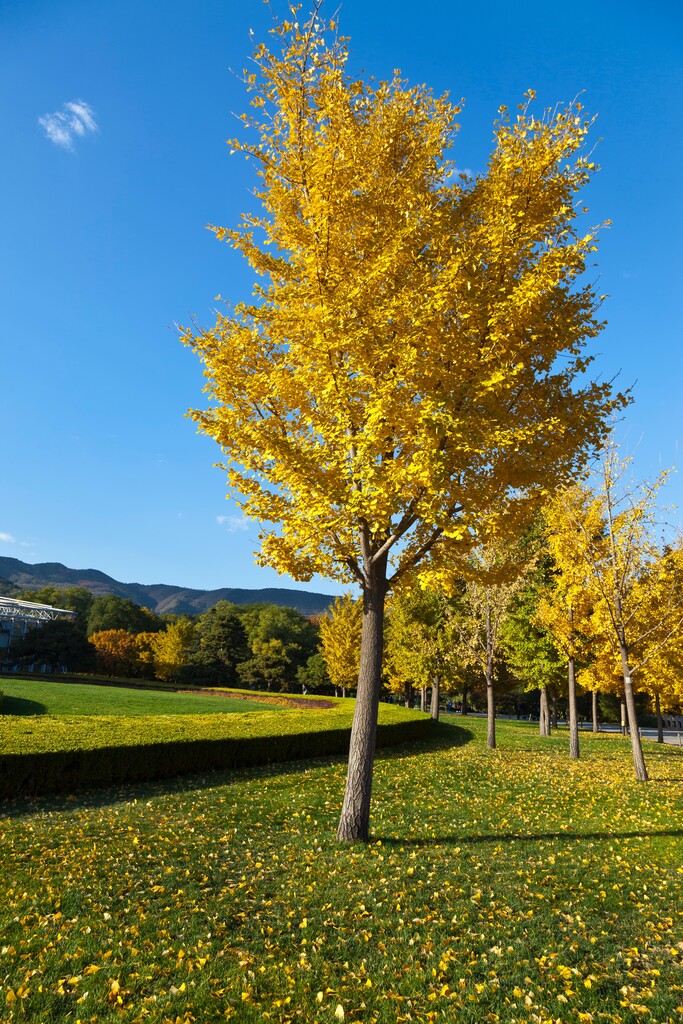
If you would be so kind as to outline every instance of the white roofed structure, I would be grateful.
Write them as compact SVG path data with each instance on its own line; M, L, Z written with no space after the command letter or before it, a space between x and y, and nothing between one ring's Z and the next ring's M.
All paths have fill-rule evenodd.
M13 640L22 639L29 629L55 619L72 619L77 615L74 611L37 603L0 596L0 661L4 658Z

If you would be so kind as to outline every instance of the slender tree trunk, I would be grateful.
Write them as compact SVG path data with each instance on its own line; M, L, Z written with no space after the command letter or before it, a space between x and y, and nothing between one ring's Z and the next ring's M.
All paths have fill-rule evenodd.
M623 736L627 736L627 718L626 707L624 699L621 699L620 704L620 715L621 731Z
M495 696L494 683L492 670L488 669L486 676L487 716L487 747L490 749L496 749L496 725Z
M552 698L551 715L551 728L557 731L558 727L558 717L557 694L555 690L553 690Z
M657 743L663 743L664 739L663 732L663 719L661 711L660 698L658 693L655 694L655 707L657 722Z
M599 733L598 708L598 696L597 691L593 690L592 693L592 725L593 733Z
M347 689L344 685L342 688L342 697L345 698L346 698L347 694Z
M438 676L433 676L432 679L431 704L431 709L430 707L432 721L439 721L440 680Z
M426 713L427 709L427 686L422 686L420 690L420 697L421 711Z
M384 608L386 592L386 557L373 567L363 592L363 616L358 687L351 734L347 775L344 799L337 834L339 841L367 841L369 833L370 807L382 665L383 644Z
M640 781L648 781L648 775L645 764L637 718L631 673L628 661L628 649L620 637L619 641L624 683L624 691L628 723L630 733L636 779Z
M579 735L576 702L576 690L575 661L573 656L570 656L568 667L568 709L569 729L570 739L569 748L570 758L579 759Z
M468 691L468 685L463 685L461 713L465 717L468 713L468 705L467 701Z
M539 735L546 737L550 735L550 719L547 687L543 686L540 690Z

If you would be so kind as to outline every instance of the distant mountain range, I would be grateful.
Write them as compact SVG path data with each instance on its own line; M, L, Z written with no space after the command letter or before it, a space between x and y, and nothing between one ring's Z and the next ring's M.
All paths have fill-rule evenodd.
M275 588L255 590L228 588L207 591L162 584L147 585L135 583L123 584L97 569L72 569L56 562L30 564L14 558L0 557L0 595L14 597L26 590L36 590L47 585L62 589L76 586L87 588L96 596L114 594L131 600L158 613L198 614L222 600L238 604L269 603L294 608L307 615L325 613L334 598L321 593Z

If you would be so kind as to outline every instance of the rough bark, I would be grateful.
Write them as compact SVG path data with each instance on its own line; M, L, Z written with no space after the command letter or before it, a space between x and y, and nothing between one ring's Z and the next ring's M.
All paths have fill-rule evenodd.
M490 749L496 749L496 728L495 697L494 682L492 672L487 671L486 682L487 710L487 747Z
M431 704L430 710L432 720L438 721L439 719L440 682L438 676L434 676L432 679Z
M620 642L620 649L624 682L624 692L628 724L631 741L635 773L637 780L645 782L649 780L645 764L637 718L631 674L628 662L628 652L625 645Z
M539 735L546 737L550 735L550 719L547 687L543 686L540 691Z
M658 692L655 696L655 709L657 721L657 743L663 743L664 739L663 732L663 719L661 711L660 698Z
M576 703L576 688L575 661L573 656L570 656L568 666L568 707L569 729L569 749L570 757L574 759L579 759L579 738L578 721Z
M597 691L592 691L592 727L593 733L599 733L598 708L598 696Z
M422 686L420 690L420 710L426 713L427 709L427 686Z
M338 840L348 842L368 840L372 781L381 679L383 645L384 605L386 593L386 559L374 567L374 571L364 588L363 599L363 617L358 687L350 743L347 777L343 804L337 834Z

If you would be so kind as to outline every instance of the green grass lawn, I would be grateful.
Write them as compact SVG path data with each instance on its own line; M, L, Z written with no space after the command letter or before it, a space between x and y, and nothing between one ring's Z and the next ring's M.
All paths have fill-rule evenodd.
M0 715L35 715L39 714L62 715L175 715L224 713L271 710L266 704L244 699L95 685L2 678L0 682L0 690L5 695L0 702Z
M106 791L99 794L13 805L0 824L0 1020L39 1022L295 1022L452 1022L662 1024L682 1021L683 754L675 748L645 747L651 782L639 785L633 778L629 744L619 737L581 735L582 761L569 762L566 733L545 741L526 723L499 723L499 750L485 749L485 721L450 718L429 741L379 755L373 792L372 842L367 846L339 846L334 838L346 774L344 761L300 763Z

